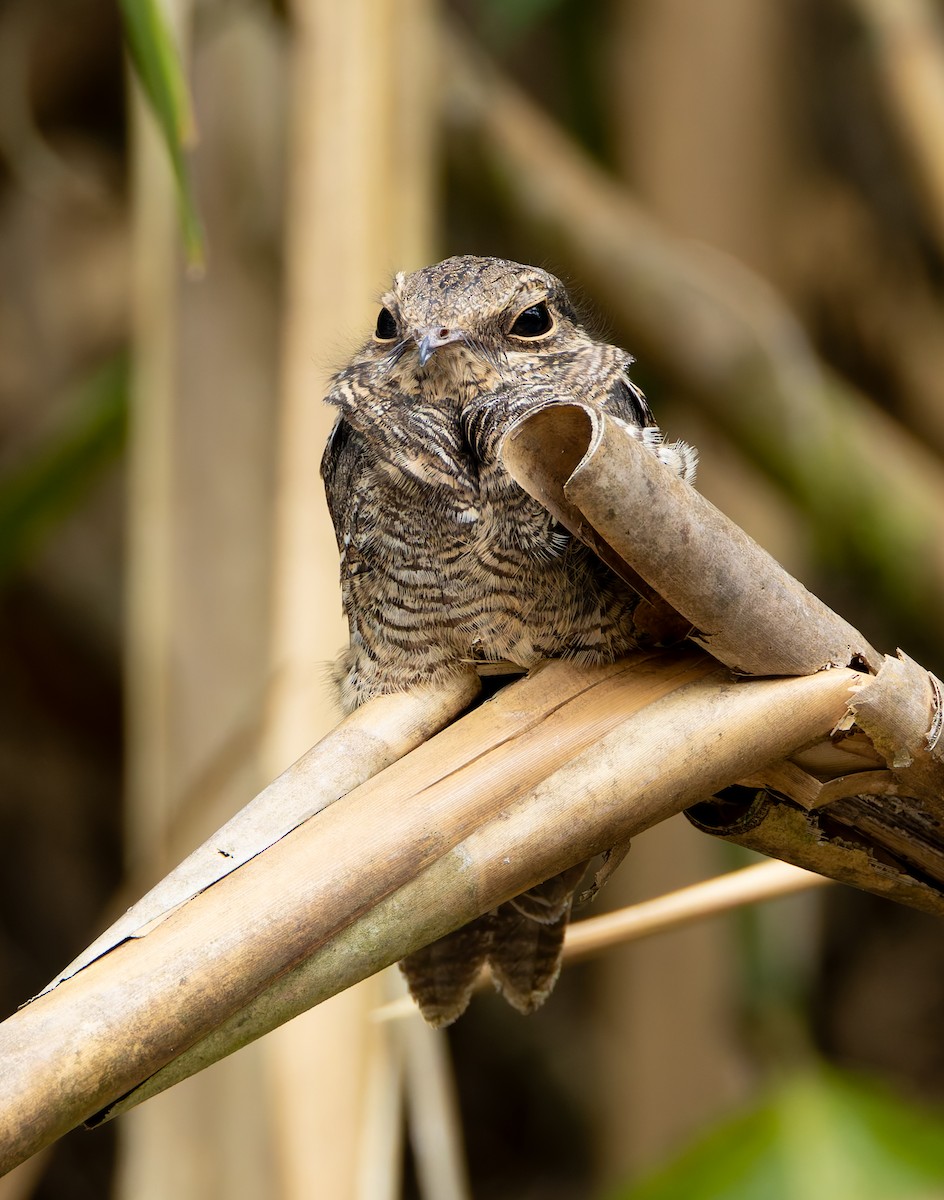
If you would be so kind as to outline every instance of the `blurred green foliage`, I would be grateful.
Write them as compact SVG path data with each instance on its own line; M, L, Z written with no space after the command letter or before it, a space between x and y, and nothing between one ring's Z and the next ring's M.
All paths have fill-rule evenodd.
M511 40L523 34L563 5L566 0L487 0L481 7L482 15L492 33L504 39Z
M31 452L0 475L0 584L28 559L52 530L77 507L106 466L115 461L123 449L128 407L128 365L123 355L108 362L78 390L60 427Z
M930 1200L944 1195L944 1119L912 1106L862 1080L821 1067L794 1075L774 1088L756 1107L721 1124L665 1168L644 1181L613 1193L610 1200Z

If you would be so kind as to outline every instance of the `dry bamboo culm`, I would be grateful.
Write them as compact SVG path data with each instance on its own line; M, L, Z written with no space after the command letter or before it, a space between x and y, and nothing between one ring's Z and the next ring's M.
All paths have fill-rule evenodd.
M629 580L639 574L661 604L669 603L688 626L690 637L738 674L765 676L803 674L846 666L858 670L848 713L829 740L771 768L749 774L721 798L695 805L687 815L702 830L842 881L895 898L925 911L943 913L941 885L944 878L944 754L940 682L905 656L882 658L858 632L799 584L723 514L676 479L664 480L652 459L618 424L576 404L552 405L530 415L505 435L504 460L515 479Z
M653 632L684 629L695 646L645 650L608 668L549 663L456 721L478 690L472 671L447 686L373 701L345 721L116 924L36 999L0 1026L4 1092L0 1105L0 1165L8 1169L78 1123L122 1111L238 1048L312 1005L555 873L686 809L701 829L931 912L943 913L941 685L912 661L883 657L618 425L578 405L553 405L496 434L513 477L638 587L651 608Z

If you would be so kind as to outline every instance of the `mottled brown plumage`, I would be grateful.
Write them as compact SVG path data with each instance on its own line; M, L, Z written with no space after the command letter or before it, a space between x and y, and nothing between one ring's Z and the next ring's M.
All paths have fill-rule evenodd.
M664 446L645 399L629 378L630 354L594 340L580 325L562 283L545 271L500 259L461 256L408 275L397 275L381 309L375 334L336 376L326 401L340 410L321 465L340 551L343 602L351 630L350 647L338 667L343 703L351 709L370 697L440 679L464 663L510 662L526 668L549 656L609 662L634 648L636 595L509 478L496 456L497 441L510 419L548 401L578 399L598 406L619 419L686 479L694 475L694 454L680 443ZM404 971L425 1017L444 1025L463 1012L479 966L488 959L499 990L521 1011L530 1012L546 998L557 976L564 928L583 867L557 877L404 961Z

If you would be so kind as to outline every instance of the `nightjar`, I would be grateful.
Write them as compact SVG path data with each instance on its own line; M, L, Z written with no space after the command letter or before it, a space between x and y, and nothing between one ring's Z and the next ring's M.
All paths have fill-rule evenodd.
M442 678L462 664L511 663L525 669L548 657L609 662L634 648L637 595L510 479L495 454L499 436L516 417L547 402L577 400L606 409L685 479L694 480L695 453L683 443L664 444L643 395L627 375L633 358L623 350L594 340L581 325L562 282L544 270L496 258L460 256L409 274L398 273L383 300L373 335L335 377L326 401L340 410L323 457L322 471L341 558L342 601L350 627L350 645L337 667L343 702L349 710L377 694L399 691ZM481 964L488 960L495 983L513 1006L528 1013L543 1003L557 978L564 929L585 864L579 865L405 959L401 965L424 1016L435 1025L447 1024L463 1012Z

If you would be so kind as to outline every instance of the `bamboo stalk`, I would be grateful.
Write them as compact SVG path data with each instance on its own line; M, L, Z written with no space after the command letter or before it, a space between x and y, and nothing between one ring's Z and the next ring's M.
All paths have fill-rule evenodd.
M868 664L876 671L882 659L861 634L809 592L733 522L670 471L620 423L587 406L552 404L518 421L504 437L501 456L508 471L523 488L553 511L576 535L590 541L630 583L638 575L691 624L691 638L736 672L755 675L809 674L829 666Z
M195 895L245 863L307 819L423 743L467 707L479 690L479 680L472 669L457 674L440 685L393 696L377 697L346 718L117 920L39 994L49 991L128 938L140 936Z
M435 96L432 77L438 60L432 0L291 0L291 73L285 263L285 303L271 639L272 678L261 759L264 779L283 769L336 720L323 669L348 640L339 604L337 551L317 464L335 414L321 403L332 371L373 326L375 298L395 270L421 267L429 258L433 235ZM344 997L268 1042L266 1050L281 1162L280 1197L285 1200L323 1194L337 1200L353 1200L366 1179L363 1159L386 1153L390 1132L371 1120L366 1089L381 1067L367 1017L378 998L372 987ZM296 1067L300 1061L316 1063L323 1087L312 1088Z
M940 133L944 125L944 43L939 10L927 0L850 0L850 4L867 27L872 39L880 74L925 204L928 220L940 247L944 250L944 153Z
M564 953L565 962L579 961L618 944L651 936L746 905L783 897L833 882L828 877L781 862L770 861L760 863L682 888L674 892L604 915L575 922L567 930Z
M172 1081L161 1067L229 1021L216 1057L556 872L631 836L719 787L826 734L844 713L854 672L838 670L798 679L735 682L705 659L670 656L662 679L644 663L602 673L597 687L588 685L588 669L554 663L558 676L574 671L580 689L569 704L556 704L548 719L528 722L516 746L503 739L486 762L494 737L488 704L413 753L439 758L440 782L412 789L410 757L391 768L392 786L382 777L359 788L187 903L143 937L124 943L10 1018L0 1029L0 1054L5 1064L4 1122L0 1128L0 1163L5 1169L127 1093L135 1099ZM442 744L456 740L459 730L468 735L474 754L455 772ZM551 667L502 694L511 710L523 692L534 693ZM573 738L562 765L548 777L543 761L567 737ZM590 746L571 756L590 724Z
M173 180L156 124L137 85L129 79L130 111L132 122L133 222L132 269L132 411L129 426L128 570L126 616L127 807L126 822L126 860L133 866L152 860L162 846L165 828L172 809L170 734L170 659L168 654L173 618L172 597L174 450L178 414L175 409L178 339L174 313L180 271L175 251L178 229ZM173 15L176 34L185 45L189 42L190 4L185 0L179 4L163 4L165 15Z
M357 1200L400 1200L403 1174L404 1080L404 1057L401 1046L395 1038L374 1036L370 1033L367 1037L371 1047L367 1057L368 1070L365 1089L363 1126L372 1132L370 1144L361 1146L355 1185ZM391 982L399 972L387 971L377 982L382 985L384 995L391 994ZM311 1086L311 1062L303 1059L299 1064L299 1076Z
M844 801L835 801L824 811L808 812L799 805L778 802L763 790L758 790L749 801L730 809L708 802L692 806L685 815L698 829L731 842L888 898L933 915L944 916L944 868L939 847L926 845L904 814L915 814L919 828L923 820L909 798L898 804L891 795L879 792L874 798L887 821L877 822L867 806L868 794L857 796L850 784L851 795Z
M418 1019L397 1030L403 1050L406 1074L410 1123L410 1138L416 1164L417 1179L422 1200L471 1200L471 1193L462 1151L462 1126L449 1055L448 1042L442 1033ZM412 1007L403 977L396 971L399 996Z
M47 1149L20 1164L0 1179L0 1200L28 1200L35 1195L43 1174L47 1167L51 1150Z
M159 877L169 864L166 854L168 832L178 801L178 779L184 754L174 716L188 701L175 666L186 658L194 679L202 681L209 675L205 654L196 661L181 646L181 630L189 631L194 614L184 609L178 589L182 563L180 509L189 493L180 449L189 443L184 430L184 405L195 398L184 379L180 313L182 300L177 201L168 159L148 108L139 96L132 104L131 146L133 181L132 309L134 326L132 367L133 383L129 444L125 645L125 709L126 719L124 859L132 871ZM166 1153L153 1155L164 1164L171 1158L192 1166L197 1152L185 1114L188 1099L178 1093L162 1111L141 1112L119 1130L120 1153L116 1164L115 1195L120 1200L154 1200L168 1177L151 1169L150 1148L161 1145ZM183 60L189 60L193 13L191 0L162 0L163 15L174 30ZM199 734L188 725L190 750L199 745Z

